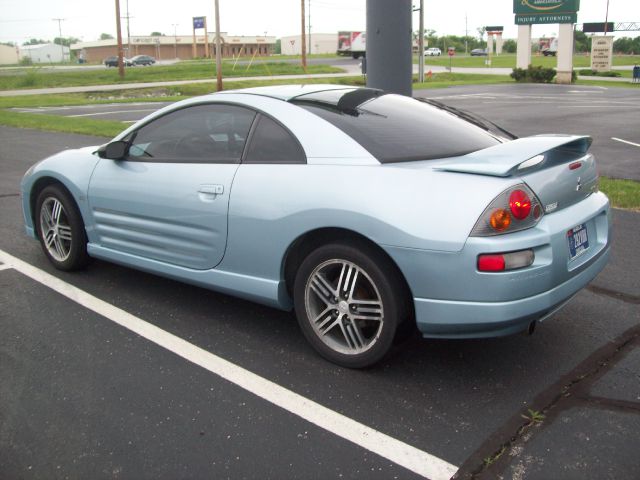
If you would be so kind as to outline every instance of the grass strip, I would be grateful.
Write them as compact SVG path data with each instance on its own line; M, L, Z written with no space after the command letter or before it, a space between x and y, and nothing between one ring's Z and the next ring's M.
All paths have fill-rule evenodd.
M605 177L600 177L600 189L609 197L612 207L640 211L640 182L632 180L616 179Z
M33 68L2 72L0 76L0 90L64 87L118 84L145 82L153 82L215 78L215 64L209 63L185 63L181 62L173 65L167 65L147 67L128 67L125 71L125 76L122 80L118 75L118 70L113 68L86 69L54 71L50 69ZM299 64L280 62L267 62L259 61L249 65L239 64L234 66L231 62L223 62L223 77L270 76L304 74L333 73L341 73L342 69L328 65L308 65L305 71Z
M22 128L28 128L49 131L80 134L112 138L130 125L123 122L107 120L98 120L92 119L30 113L21 113L5 110L0 110L0 125Z

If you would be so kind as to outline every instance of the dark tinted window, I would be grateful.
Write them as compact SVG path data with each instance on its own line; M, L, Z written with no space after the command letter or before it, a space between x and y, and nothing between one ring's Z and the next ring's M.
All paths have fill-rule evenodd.
M167 114L144 126L132 135L132 143L129 149L129 159L134 160L159 162L236 163L240 161L249 130L256 113L245 108L230 105L210 104L189 107Z
M271 118L261 115L251 137L244 163L274 163L278 164L301 163L306 163L306 157L298 141L283 127Z
M297 97L291 101L328 121L353 138L382 163L442 158L462 155L498 144L500 140L486 130L464 120L452 113L412 98L368 89L347 89L321 92Z

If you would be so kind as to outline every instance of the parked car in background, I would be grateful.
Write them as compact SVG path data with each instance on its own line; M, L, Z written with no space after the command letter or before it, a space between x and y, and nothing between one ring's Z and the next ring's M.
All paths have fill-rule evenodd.
M488 54L486 49L472 49L470 53L471 56L487 56Z
M145 55L138 55L133 57L132 56L131 61L132 65L137 66L146 66L155 64L156 62L155 58L151 56Z
M104 61L105 66L110 67L117 67L118 65L118 57L116 56L111 56L107 58ZM124 66L132 66L132 64L131 60L126 58L127 57L123 57L123 60Z
M105 145L63 151L32 166L22 179L21 196L27 233L40 241L45 255L58 270L84 268L91 256L295 312L301 329L311 345L324 357L346 367L365 367L379 361L392 347L394 340L418 329L427 338L484 338L528 331L558 310L603 269L609 256L611 232L608 198L598 190L598 176L589 136L556 134L517 138L489 121L432 100L385 93L381 90L330 85L291 85L226 91L174 103L140 120Z
M424 56L439 56L441 55L441 51L440 48L429 48L424 51Z

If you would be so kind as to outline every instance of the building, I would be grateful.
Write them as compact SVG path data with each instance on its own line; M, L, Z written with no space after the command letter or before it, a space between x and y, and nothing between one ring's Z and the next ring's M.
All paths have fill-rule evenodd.
M130 43L123 37L124 56L130 58L137 55L149 55L154 57L158 60L175 59L189 59L205 57L215 57L215 34L210 32L208 36L208 44L205 44L205 35L194 35L136 36L130 37ZM221 33L222 48L221 53L223 57L249 56L264 56L273 54L276 40L274 36L233 36L226 33ZM79 58L83 57L87 62L101 62L107 57L117 55L117 41L112 39L72 44L71 48Z
M338 37L338 33L313 33L309 36L306 36L306 52L314 54L335 54L337 50ZM301 35L292 35L292 36L281 37L281 53L284 55L301 55Z
M19 63L19 48L14 46L0 45L0 65L6 65L15 64Z
M31 62L35 64L44 63L53 63L70 62L70 51L69 47L59 45L52 43L46 43L48 44L29 45L19 46L19 55L21 59L26 57L31 59Z

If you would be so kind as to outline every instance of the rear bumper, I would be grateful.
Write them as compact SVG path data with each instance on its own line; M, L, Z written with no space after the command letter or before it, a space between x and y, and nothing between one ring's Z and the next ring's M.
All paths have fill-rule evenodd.
M610 253L611 225L608 199L603 193L596 193L577 204L544 216L535 227L503 236L487 237L470 237L460 251L449 252L385 247L387 251L403 273L413 296L417 326L425 337L448 338L469 338L503 336L525 330L531 322L539 320L553 313L584 287L606 266ZM532 249L535 257L532 266L505 272L479 272L476 267L478 255L487 253L510 252L524 249ZM570 259L567 230L582 224L587 228L590 246L583 254Z
M417 325L424 337L443 338L473 338L503 336L526 330L531 322L543 319L558 310L580 290L586 286L607 264L611 247L607 247L588 267L569 280L543 293L514 301L500 302L471 302L438 300L414 298Z

